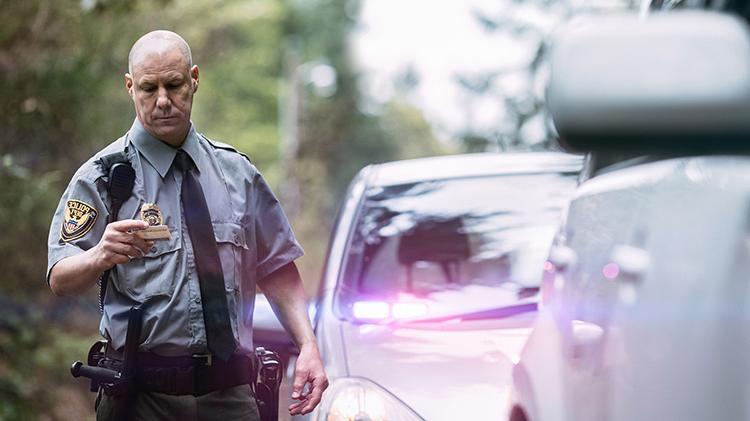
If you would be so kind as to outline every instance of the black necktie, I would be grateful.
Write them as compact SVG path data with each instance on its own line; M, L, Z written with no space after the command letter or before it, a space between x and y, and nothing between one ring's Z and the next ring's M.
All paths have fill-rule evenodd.
M202 188L192 171L193 163L190 157L183 150L179 150L175 160L175 165L181 170L183 177L181 192L181 197L185 220L193 247L201 294L203 311L208 347L212 354L226 361L232 355L236 346L230 322L223 272L214 235L211 219Z

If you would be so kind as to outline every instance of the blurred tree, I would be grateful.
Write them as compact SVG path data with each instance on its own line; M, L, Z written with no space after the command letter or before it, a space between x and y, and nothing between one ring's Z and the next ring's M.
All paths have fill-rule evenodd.
M304 274L313 274L315 282L308 283L308 293L315 290L325 252L324 240L328 237L337 205L347 185L360 168L373 163L445 153L432 134L431 129L419 112L402 102L397 101L378 108L377 112L365 112L359 86L359 76L352 64L346 37L354 25L360 4L359 0L289 0L290 10L286 31L288 39L284 46L292 50L293 59L287 62L285 83L287 91L298 90L290 98L298 100L290 107L297 107L296 120L291 122L294 136L294 155L287 169L287 180L293 187L283 190L292 195L285 198L284 203L297 203L291 216L294 225L307 248L307 256L300 261ZM308 75L295 73L315 68L314 63L324 63L335 69L335 91L321 96ZM414 86L419 80L413 75L405 81Z
M479 27L486 32L501 36L526 50L526 62L518 66L511 66L501 69L493 69L477 74L459 74L454 78L467 97L467 126L464 133L459 135L465 151L531 150L556 149L556 133L545 106L545 87L549 76L548 55L550 39L553 30L573 16L590 15L635 8L638 2L634 0L620 0L605 2L594 0L575 2L560 0L536 0L521 2L514 0L498 0L504 7L495 8L493 13L478 7L473 8L472 14ZM492 129L474 127L471 115L479 98L492 100L503 105L503 115Z

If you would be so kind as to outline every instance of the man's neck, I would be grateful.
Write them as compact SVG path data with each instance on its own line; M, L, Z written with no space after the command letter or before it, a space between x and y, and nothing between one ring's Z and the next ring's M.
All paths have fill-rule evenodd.
M164 138L157 135L144 126L144 128L150 135L156 139L161 141L174 148L180 148L184 143L190 130L191 125L188 125L186 129L180 134L173 137Z

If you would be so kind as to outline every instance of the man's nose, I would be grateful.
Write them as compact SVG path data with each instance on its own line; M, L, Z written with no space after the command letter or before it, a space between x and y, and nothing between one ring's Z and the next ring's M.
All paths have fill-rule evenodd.
M169 94L167 89L163 87L159 87L157 102L157 107L161 109L167 108L171 106L171 102L169 98Z

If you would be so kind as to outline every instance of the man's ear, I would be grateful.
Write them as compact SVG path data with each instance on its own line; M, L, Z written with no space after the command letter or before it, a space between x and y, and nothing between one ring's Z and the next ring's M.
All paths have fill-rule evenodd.
M191 69L190 70L190 75L192 82L193 89L193 93L197 92L198 88L199 78L199 73L200 73L199 69L197 65L193 65Z
M127 72L124 76L125 86L130 96L133 97L134 93L134 86L132 75L128 74Z

